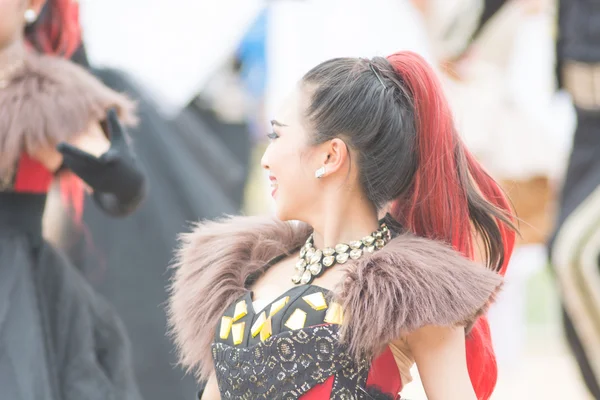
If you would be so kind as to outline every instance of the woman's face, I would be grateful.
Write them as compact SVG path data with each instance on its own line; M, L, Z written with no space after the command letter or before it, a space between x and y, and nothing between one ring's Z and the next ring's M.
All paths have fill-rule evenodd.
M304 115L308 102L308 95L299 87L284 104L283 108L272 122L272 132L269 136L270 143L263 156L261 162L262 167L269 171L269 175L271 182L271 193L276 205L276 212L279 219L284 220L298 220L307 221L306 217L313 214L319 204L322 193L321 182L315 176L315 171L324 165L328 156L320 147L310 145L310 133L306 126Z

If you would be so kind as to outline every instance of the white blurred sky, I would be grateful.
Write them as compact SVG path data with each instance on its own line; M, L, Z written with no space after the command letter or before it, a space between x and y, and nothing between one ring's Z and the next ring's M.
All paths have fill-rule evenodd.
M157 97L167 113L175 112L196 94L216 67L231 53L247 28L261 8L263 0L214 0L80 0L82 24L90 58L95 65L116 67L132 74L148 88L150 93Z
M95 65L117 67L129 73L144 85L167 115L174 115L196 95L219 66L232 54L243 35L266 4L270 4L268 20L266 118L273 117L284 100L293 90L296 83L306 71L323 60L339 56L371 57L377 55L384 56L400 50L413 50L434 61L422 18L407 0L163 0L80 0L82 21L90 58ZM508 27L518 32L509 67L503 77L520 109L553 129L546 129L545 138L556 143L557 152L564 152L569 136L564 134L572 124L563 105L553 105L553 42L548 15L530 18L518 27ZM471 119L473 113L467 103L467 117ZM464 3L475 2L479 0L459 0ZM515 158L523 159L522 154L515 153ZM532 140L538 144L539 138L532 136ZM511 161L511 165L523 169L516 163ZM544 159L556 159L545 154Z
M267 0L218 0L80 0L82 22L90 59L95 65L118 67L134 75L155 95L168 113L176 112L203 86L210 75L231 53L250 24ZM420 21L407 0L272 0L268 45L269 61L269 105L280 103L283 97L293 89L293 85L309 68L326 59L337 56L363 56L384 55L403 49L423 50L425 42L424 32L419 27Z

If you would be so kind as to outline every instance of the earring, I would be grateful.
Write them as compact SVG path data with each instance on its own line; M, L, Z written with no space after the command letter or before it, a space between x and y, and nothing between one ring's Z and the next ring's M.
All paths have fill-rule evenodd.
M27 9L24 14L24 19L27 24L32 24L37 18L37 13L32 9Z
M325 174L326 170L325 166L322 166L322 167L316 170L315 173L315 177L318 179L322 178Z

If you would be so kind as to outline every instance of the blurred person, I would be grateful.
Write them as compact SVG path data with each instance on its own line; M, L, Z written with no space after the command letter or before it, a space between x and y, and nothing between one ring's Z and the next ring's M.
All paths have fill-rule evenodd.
M527 289L530 278L547 264L546 242L551 234L557 192L556 183L566 159L566 141L561 137L568 136L571 106L560 96L554 96L553 41L551 34L552 19L542 1L518 0L509 1L485 0L461 0L436 7L441 1L429 0L420 6L424 11L434 51L439 62L442 79L456 119L459 132L477 159L499 183L510 199L519 220L519 234L506 279L506 288L498 297L489 314L494 347L497 351L500 375L504 379L514 375L523 362L528 336L528 324Z
M598 28L600 24L600 8L593 2L582 0L558 0L558 35L556 43L556 69L559 86L570 94L575 108L577 124L559 199L557 216L549 242L550 261L559 285L566 336L583 376L588 389L595 398L600 399L600 268L599 264L600 242L598 238L600 234L600 133L600 90L595 83L600 65L600 36ZM492 18L503 2L497 1L498 5L486 15L486 20Z
M251 100L239 73L243 62L237 57L232 57L214 73L209 82L186 108L187 113L193 114L207 125L214 136L215 141L222 146L227 155L227 168L230 179L218 179L218 183L234 204L237 210L242 209L244 202L244 195L249 173L249 161L252 143L249 122Z
M559 211L554 235L550 243L551 263L559 283L566 335L572 351L576 358L588 389L595 399L600 399L600 174L600 88L598 81L600 70L600 5L595 2L580 0L560 0L558 12L557 70L560 86L571 95L576 111L577 125L560 198Z
M80 199L85 187L93 193L94 202L104 213L114 216L125 216L137 208L145 194L145 178L129 147L126 133L116 114L125 122L135 121L134 104L126 97L109 89L81 68L62 58L70 56L78 45L79 33L76 1L56 1L33 33L25 27L36 22L45 0L5 0L0 3L0 317L0 387L2 398L27 400L140 399L131 364L129 343L121 322L107 302L95 293L66 258L43 239L41 226L47 194L52 181L58 176Z
M212 130L205 118L196 118L197 114L184 109L185 121L169 119L159 112L158 99L148 95L147 88L131 76L117 69L96 66L89 63L87 43L80 43L70 59L82 66L113 90L126 93L136 104L138 123L128 129L133 139L130 144L136 155L137 163L144 169L147 191L144 201L128 218L106 218L105 213L94 205L93 197L75 195L81 201L76 208L65 206L63 185L55 184L46 206L43 225L45 237L64 251L95 291L108 300L120 317L131 340L132 361L136 382L144 400L184 400L192 398L198 387L193 378L174 366L176 362L173 345L166 334L166 315L162 306L167 298L165 287L170 279L165 267L171 259L177 233L185 227L188 221L200 218L210 218L237 212L236 199L221 187L235 187L239 190L239 180L234 181L226 179L233 175L235 160L225 152L217 137L221 132ZM49 0L43 8L37 21L27 27L28 35L33 36L44 30L44 21L55 7L60 7L61 0ZM81 38L81 32L77 31L77 38Z
M517 245L544 244L551 232L553 190L552 182L557 176L559 161L563 153L557 136L563 133L558 131L555 117L551 113L552 75L550 66L544 68L540 61L549 63L543 49L525 58L516 53L518 40L529 40L541 47L548 42L539 36L533 38L524 28L533 23L538 31L550 34L543 23L531 20L541 14L543 2L538 0L515 0L509 1L487 0L460 0L456 2L444 2L444 7L437 7L440 0L414 0L424 12L434 53L439 63L443 82L462 136L473 153L493 177L498 180L511 199L517 215L521 221ZM537 96L522 94L529 90L536 90ZM522 76L533 78L524 84ZM521 79L517 86L513 81ZM520 62L527 65L514 65Z
M276 119L261 164L270 176L277 217L236 217L200 222L192 232L184 235L177 257L168 310L182 365L208 383L200 397L204 400L225 399L338 398L397 399L403 387L411 381L410 369L416 362L428 399L489 399L496 383L496 364L484 313L499 289L515 240L509 206L497 184L482 170L457 135L448 106L434 72L422 57L412 52L400 52L383 59L338 58L325 61L306 73ZM485 266L471 261L477 239L485 244ZM391 211L382 219L377 215L383 208Z

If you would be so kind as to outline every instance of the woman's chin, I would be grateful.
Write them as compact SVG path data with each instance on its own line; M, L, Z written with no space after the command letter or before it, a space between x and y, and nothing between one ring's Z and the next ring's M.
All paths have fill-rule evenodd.
M293 214L289 208L285 206L281 200L282 199L276 199L275 202L275 214L277 218L283 221L286 221L294 219L292 214Z
M275 214L278 219L282 221L286 221L289 220L288 215L288 213L278 207L276 207Z

